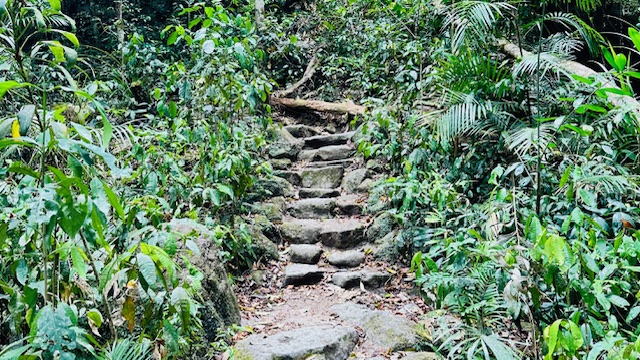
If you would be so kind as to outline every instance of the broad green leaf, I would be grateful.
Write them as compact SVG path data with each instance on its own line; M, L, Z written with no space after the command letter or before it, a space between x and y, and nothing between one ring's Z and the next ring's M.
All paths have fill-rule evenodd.
M545 356L545 360L552 359L553 354L556 348L558 340L558 336L560 325L563 320L557 320L551 325L546 327L543 332L544 333L544 337L547 341L548 352Z
M103 318L99 310L95 309L92 309L87 312L87 316L97 327L101 326L103 322Z
M16 278L18 282L22 285L25 285L27 281L29 271L28 266L25 260L24 259L20 259L16 268Z
M138 268L140 273L149 286L154 287L156 283L157 279L156 269L155 264L152 258L148 255L139 252L136 256Z
M574 322L570 321L568 321L569 329L571 334L572 340L572 350L574 351L582 347L584 343L584 341L581 330L580 329Z
M585 189L581 188L578 193L579 193L581 199L585 204L586 206L594 208L597 207L596 196L592 192Z
M119 199L113 190L104 182L103 181L103 186L108 198L111 205L116 212L116 213L120 218L120 219L124 220L125 216L124 210L121 203Z
M59 0L48 0L48 2L52 8L56 11L61 11L61 1Z
M625 321L629 324L638 317L639 314L640 316L640 306L634 306L629 312L627 316Z
M72 258L73 267L76 271L81 279L86 279L87 272L86 269L86 265L84 257L80 250L76 247L75 246L71 248L71 260ZM95 274L96 276L99 274Z
M27 83L20 83L16 81L11 80L7 81L4 81L0 82L0 101L6 93L9 90L18 88L32 86L31 84Z
M630 303L625 299L617 295L613 294L612 294L608 296L608 298L609 302L614 305L618 307L626 308L630 306Z

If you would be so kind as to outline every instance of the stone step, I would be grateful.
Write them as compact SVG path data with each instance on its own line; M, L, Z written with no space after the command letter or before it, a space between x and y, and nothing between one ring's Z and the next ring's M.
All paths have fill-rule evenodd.
M283 286L292 285L309 285L317 283L323 280L324 276L324 270L315 265L301 264L290 264L285 268Z
M298 153L298 160L305 161L324 161L339 160L346 159L352 157L355 153L355 149L348 145L329 145L331 146L326 146L316 149L307 150L303 150Z
M349 358L359 339L358 333L353 326L337 326L333 324L324 324L283 331L273 335L257 334L251 335L237 343L234 353L237 359L271 360L276 359L308 359L345 360Z
M301 177L301 186L305 188L320 188L333 189L338 188L341 184L344 172L344 168L340 166L330 166L332 167L316 168L309 168L302 170Z
M292 216L297 218L324 219L334 216L345 215L350 216L363 214L364 202L363 198L357 195L346 195L332 198L311 198L303 199L291 202L287 205L287 212Z
M308 198L331 198L340 196L340 191L336 189L312 188L301 188L299 191L299 197L303 199Z
M294 244L289 247L290 261L294 263L311 264L317 264L323 252L322 248L318 245L306 244Z
M365 256L364 252L356 250L347 250L345 251L334 251L327 256L327 260L331 265L342 268L352 268L357 267L362 264L365 260Z
M306 163L305 166L308 168L320 168L327 167L340 166L344 168L348 168L355 160L354 158L348 158L346 159L326 161L315 161Z
M326 135L318 135L304 138L304 149L316 149L327 146L334 145L340 145L348 143L356 132L347 132L343 133Z
M364 269L357 271L343 271L334 273L332 277L332 282L338 286L347 289L359 286L361 282L366 289L375 289L384 285L391 277L389 273L368 269Z
M300 186L302 182L301 172L299 171L282 170L278 170L273 172L274 175L283 178L293 185L296 186Z
M363 219L354 218L334 219L308 219L284 218L280 227L280 231L284 239L293 244L312 244L321 243L326 246L338 249L347 249L354 248L366 241L364 234L367 227L367 222Z
M289 133L295 137L300 138L304 138L317 136L321 134L321 131L317 128L306 125L300 124L295 124L293 125L289 125L284 127Z

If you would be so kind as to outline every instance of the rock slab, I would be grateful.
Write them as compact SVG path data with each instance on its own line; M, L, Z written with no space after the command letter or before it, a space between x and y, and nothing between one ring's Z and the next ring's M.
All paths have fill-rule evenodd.
M366 341L370 341L376 345L394 351L408 350L414 347L418 344L419 338L416 332L417 324L402 316L392 314L391 312L378 310L371 310L363 306L352 303L344 303L335 305L331 308L333 312L346 321L362 328L366 334Z
M290 246L290 261L295 263L312 264L317 264L319 260L322 253L322 249L317 245L303 244L295 244Z
M327 259L330 264L339 267L356 267L363 263L365 259L365 256L363 252L354 250L350 250L346 251L337 251L330 254Z
M317 266L313 265L301 264L291 264L285 268L284 280L283 285L307 285L314 284L322 280L324 275L324 271Z
M266 336L258 334L250 336L238 343L236 347L236 360L302 360L307 359L316 354L318 359L343 360L348 359L358 340L358 333L352 327L319 325L281 332L270 336Z

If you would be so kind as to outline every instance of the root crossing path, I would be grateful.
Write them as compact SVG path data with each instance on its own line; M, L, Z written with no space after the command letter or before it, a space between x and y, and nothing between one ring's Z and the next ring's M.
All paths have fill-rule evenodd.
M280 259L254 271L241 282L239 298L243 315L243 324L251 329L252 333L238 340L234 347L236 359L287 360L318 359L334 360L355 359L439 359L434 353L419 351L425 332L420 321L425 309L423 302L415 293L407 270L379 260L380 247L393 238L388 217L374 218L366 208L368 192L376 176L376 165L373 161L366 165L356 155L355 144L359 131L340 131L341 125L329 123L321 128L283 117L277 133L278 141L268 150L277 176L269 181L272 197L256 205L259 215L278 225L270 234L271 240L281 243Z

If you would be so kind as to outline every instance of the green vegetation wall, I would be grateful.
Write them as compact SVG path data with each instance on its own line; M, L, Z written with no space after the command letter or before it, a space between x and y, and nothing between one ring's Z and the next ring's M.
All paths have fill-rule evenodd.
M128 34L137 32L148 38L157 38L163 28L167 25L167 21L174 13L179 2L175 0L123 0L119 1L109 0L75 0L63 2L63 11L77 22L77 34L83 44L107 50L113 50L117 45L118 39L116 35L118 26L122 26L123 31ZM119 23L122 11L122 24Z

